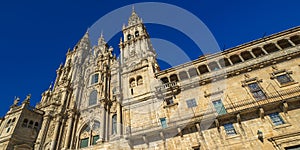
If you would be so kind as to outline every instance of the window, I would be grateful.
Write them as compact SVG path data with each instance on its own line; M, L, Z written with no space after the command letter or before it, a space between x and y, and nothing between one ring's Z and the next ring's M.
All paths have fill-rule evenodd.
M165 100L167 105L169 105L174 104L173 97L169 97L171 98L166 98Z
M7 134L10 130L10 127L6 129L8 130L6 132Z
M94 132L95 131L100 128L100 122L98 121L94 121L93 128Z
M130 40L131 40L131 34L128 34L127 39Z
M98 135L100 128L100 122L95 120L93 121L95 122L90 122L89 124L85 124L85 125L81 130L80 134L79 135L80 139L78 141L79 147L82 148L88 147L96 144L97 140L99 140L99 133Z
M258 84L258 83L255 82L255 83L248 84L248 86L250 90L250 91L255 99L257 100L261 100L266 99L266 96Z
M98 82L99 76L98 72L97 74L92 75L91 80L91 84L99 83Z
M138 37L139 35L139 31L135 31L135 37Z
M199 75L196 68L190 68L188 71L189 75L191 78Z
M277 126L285 123L281 117L278 112L270 114L269 113L270 118L275 126Z
M195 99L191 99L186 101L188 108L196 107L197 105L197 103Z
M12 119L8 120L8 123L7 121L6 127L8 127L10 125L11 121L11 120Z
M112 134L116 134L117 132L117 116L115 113L112 117Z
M29 123L28 128L32 128L33 127L33 123L32 119Z
M212 102L216 111L219 115L226 114L227 112L221 100L217 100Z
M229 124L224 124L224 128L226 132L227 135L229 136L236 135L236 132L232 123L227 123Z
M287 74L283 74L283 75L276 76L277 81L281 84L285 84L291 82L292 82L292 81L291 77Z
M27 127L28 120L26 119L24 119L22 125L22 127Z
M160 118L160 120L162 128L167 128L167 125L166 118Z
M38 129L38 122L35 122L34 127L34 129Z
M131 89L131 95L135 94L134 93L133 89Z
M138 76L137 79L137 85L142 85L143 83L143 78L140 76Z
M93 144L94 146L99 138L99 135L95 135L97 136L93 136L92 146Z
M97 103L97 91L95 90L93 91L92 91L89 97L89 106L94 105Z
M129 81L130 87L135 87L136 83L135 84L135 79L133 78L132 77Z
M83 148L88 146L88 144L89 138L84 138L86 139L82 139L80 142L80 148Z

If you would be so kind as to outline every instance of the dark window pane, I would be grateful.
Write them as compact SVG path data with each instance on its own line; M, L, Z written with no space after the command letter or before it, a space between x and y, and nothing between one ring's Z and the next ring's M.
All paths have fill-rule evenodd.
M284 84L292 81L290 77L286 74L283 75L277 76L276 77L277 81L281 84Z
M227 123L229 124L224 124L224 127L227 135L231 136L232 135L236 135L236 132L232 123Z
M284 122L282 118L280 117L279 113L276 112L276 113L269 114L270 117L274 125L277 126L283 124L284 124Z

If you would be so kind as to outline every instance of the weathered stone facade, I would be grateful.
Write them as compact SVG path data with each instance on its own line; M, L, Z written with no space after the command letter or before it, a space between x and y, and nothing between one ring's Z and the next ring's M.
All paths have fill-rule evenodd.
M57 71L57 76L54 86L45 91L39 104L34 108L29 107L29 97L18 107L18 98L4 118L0 120L0 149L29 149L44 150L67 149L168 149L172 150L177 149L254 149L285 149L300 148L300 85L300 26L217 53L200 57L196 60L165 70L160 70L156 58L156 53L152 46L149 35L142 21L137 14L133 11L126 26L122 27L123 35L119 45L121 53L118 59L113 55L113 48L108 46L101 34L97 46L91 47L88 31L72 50L68 51L65 64L61 65ZM31 135L25 141L23 135ZM32 126L30 120L37 124ZM12 118L17 119L12 124Z

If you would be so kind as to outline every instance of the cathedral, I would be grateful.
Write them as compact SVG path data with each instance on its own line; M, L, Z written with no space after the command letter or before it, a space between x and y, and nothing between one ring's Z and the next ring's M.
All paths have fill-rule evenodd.
M134 150L141 150L145 149L156 150L240 150L244 149L255 150L300 150L300 27L293 28L216 53L202 56L195 60L161 71L156 59L157 54L152 46L149 34L142 20L133 10L127 24L122 27L123 36L119 42L120 55L117 59L113 52L113 48L109 46L101 33L96 46L92 46L88 31L74 47L67 52L65 63L60 65L56 71L57 75L54 84L43 93L40 102L35 106L31 106L30 101L30 94L23 100L16 98L5 116L0 119L0 150Z

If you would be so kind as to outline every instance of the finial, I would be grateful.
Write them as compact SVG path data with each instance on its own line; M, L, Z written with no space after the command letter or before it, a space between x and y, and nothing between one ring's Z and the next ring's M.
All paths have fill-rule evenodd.
M49 86L48 90L51 90L52 88L53 81L52 81Z
M28 94L23 102L23 104L29 104L30 103L31 95L32 94Z
M133 4L132 7L132 13L135 13L135 8Z
M100 38L103 38L103 30L101 30L101 33Z
M17 106L20 100L20 98L16 96L15 96L13 104L11 107L13 107Z

